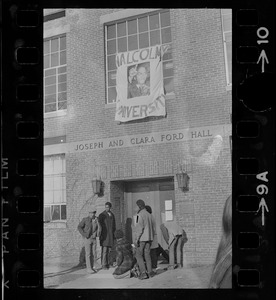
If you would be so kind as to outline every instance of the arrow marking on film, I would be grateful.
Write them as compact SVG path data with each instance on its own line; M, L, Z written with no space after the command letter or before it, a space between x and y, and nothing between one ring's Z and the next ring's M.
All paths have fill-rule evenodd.
M268 65L269 63L269 62L265 52L265 50L262 50L258 60L257 65L261 60L262 62L262 73L264 72L264 68L265 60Z
M264 226L265 219L264 218L265 208L268 213L269 211L264 198L262 198L259 204L259 207L257 213L259 212L260 208L262 208L262 226Z

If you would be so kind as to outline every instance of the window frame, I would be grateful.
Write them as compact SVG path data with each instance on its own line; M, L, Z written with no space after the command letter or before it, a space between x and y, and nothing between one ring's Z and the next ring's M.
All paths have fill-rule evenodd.
M68 90L67 85L68 81L67 74L68 76L67 65L67 51L68 53L67 44L67 35L66 33L62 33L60 34L48 37L43 39L43 47L45 42L50 41L55 39L59 39L59 44L58 51L53 52L54 53L58 53L59 59L59 64L55 66L46 68L44 68L44 58L46 55L50 55L50 57L52 53L51 51L45 55L45 52L43 48L43 108L44 117L47 118L47 117L60 116L65 115L67 112L68 96ZM46 95L45 91L46 87L45 78L46 80L45 72L54 69L55 69L55 73L56 77L54 86L55 85L56 89L55 94L55 108L57 108L53 111L45 112L46 102L45 104L46 99ZM58 99L59 93L58 89L59 85L59 82L58 77L61 75L66 75L66 81L60 83L65 83L66 85L66 90L61 92L61 93L65 92L66 94L66 100L61 101L65 103L66 103L66 108L62 109L58 108L59 104L59 100ZM65 52L66 59L66 63L64 64L60 64L60 56L61 52ZM65 49L60 50L60 39L64 37L65 39ZM66 68L65 72L59 73L59 68L63 68L64 67Z
M60 157L63 161L64 159L64 171L56 174L53 172L49 174L43 174L44 182L43 187L43 191L45 194L45 178L52 178L53 180L57 177L61 177L61 181L64 177L64 185L62 185L62 191L63 195L62 200L61 202L54 202L54 198L52 203L45 203L45 198L44 196L43 211L43 222L46 223L67 222L67 209L66 182L66 154L64 153L60 153L56 154L44 155L44 165L45 163L45 158L48 157ZM52 220L52 214L53 216L52 207L55 206L59 206L59 215L60 219ZM50 220L46 220L45 217L45 209L50 207ZM61 211L61 206L65 206L66 214L66 218L62 220ZM54 188L50 191L54 192ZM55 159L51 160L54 161L54 160Z
M109 102L109 88L113 87L116 88L116 85L109 86L108 82L109 80L109 73L113 71L108 69L108 56L115 54L108 54L107 44L108 40L107 35L107 27L111 25L116 25L120 23L126 22L126 33L124 36L120 36L120 38L125 37L127 38L127 46L128 44L128 37L131 36L137 35L137 40L138 48L139 50L139 24L138 19L140 18L147 17L148 24L148 28L147 32L149 36L149 46L144 48L153 47L150 44L150 32L157 30L159 30L160 34L160 45L171 45L170 49L172 52L173 44L173 40L167 43L161 43L162 39L162 29L172 28L171 19L170 15L170 25L168 26L161 27L161 13L166 13L166 12L170 13L170 9L162 9L158 10L154 10L149 12L141 13L137 13L137 14L103 23L104 29L104 38L105 70L105 107L112 107L116 105L116 98L113 102ZM150 29L150 22L149 17L158 13L159 19L159 29ZM136 19L137 25L137 32L130 35L128 35L128 21L132 21ZM163 77L163 83L165 79L174 79L175 74L174 73L174 61L173 57L166 60L162 60L162 69L165 62L172 63L173 67L172 66L173 74L170 76ZM116 49L115 56L118 52L117 45L118 36L117 35L117 26L115 26L116 33L115 37L116 45ZM175 95L174 89L173 87L173 91L165 93L170 99L170 97ZM134 51L133 49L129 51Z
M229 73L229 67L233 68L232 67L232 65L230 66L228 65L227 48L226 34L231 33L231 48L232 46L232 11L231 9L231 14L223 14L223 9L221 9L220 12L221 19L222 35L223 39L224 57L225 66L226 78L226 89L228 90L232 89L232 77L230 82ZM231 15L231 30L226 31L225 29L224 31L224 25L223 16L225 16L226 15ZM230 54L232 55L231 60L232 61L233 56L233 52ZM231 71L231 76L232 74L232 69Z

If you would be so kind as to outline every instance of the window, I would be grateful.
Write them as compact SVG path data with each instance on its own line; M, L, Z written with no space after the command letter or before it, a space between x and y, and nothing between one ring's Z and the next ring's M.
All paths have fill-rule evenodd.
M66 35L61 36L52 38L44 41L44 113L47 113L55 111L63 110L67 108L67 91L66 56Z
M106 64L107 101L108 104L116 102L116 66L115 59L117 53L135 50L154 46L158 44L165 45L170 45L169 49L163 56L163 76L165 92L167 94L173 92L173 76L172 43L170 16L170 11L162 11L160 12L132 18L105 26Z
M66 220L66 180L65 159L65 155L64 154L60 155L53 155L44 157L44 222L58 221L62 220Z
M43 21L46 22L60 18L65 17L65 10L64 10L50 14L44 16Z
M225 58L226 74L227 86L231 86L232 84L232 10L230 9L222 9L221 12L222 18L223 38L224 46Z
M173 220L173 209L172 200L165 200L165 221L168 221Z

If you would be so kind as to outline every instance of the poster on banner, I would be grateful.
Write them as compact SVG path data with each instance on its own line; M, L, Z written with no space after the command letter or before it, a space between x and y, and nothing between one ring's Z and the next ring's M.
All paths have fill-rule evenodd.
M166 112L164 91L163 82L162 55L165 53L169 46L157 45L152 47L128 52L118 53L116 57L117 74L116 75L116 88L117 92L115 121L126 122L138 119L142 119L151 116L165 116Z

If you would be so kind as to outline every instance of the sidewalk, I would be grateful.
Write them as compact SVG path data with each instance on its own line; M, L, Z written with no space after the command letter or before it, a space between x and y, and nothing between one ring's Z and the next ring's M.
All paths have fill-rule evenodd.
M158 267L160 268L157 272L156 276L152 278L144 280L140 280L136 278L124 279L114 279L112 275L115 268L111 268L108 270L99 270L99 272L95 274L87 274L85 268L75 268L69 258L67 261L60 263L57 258L44 263L44 288L65 289L86 289L121 288L128 288L132 289L143 288L141 289L150 288L161 288L165 289L172 288L187 288L192 289L207 288L212 268L212 266L208 265L194 267L188 266L181 269L169 270L162 270L167 267L167 264L159 263Z

